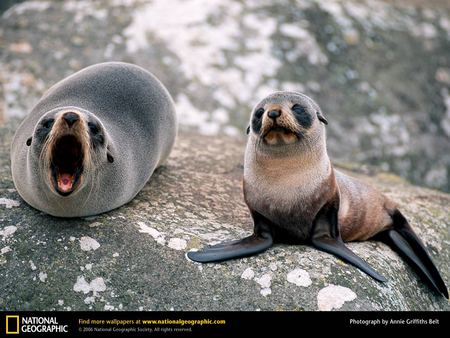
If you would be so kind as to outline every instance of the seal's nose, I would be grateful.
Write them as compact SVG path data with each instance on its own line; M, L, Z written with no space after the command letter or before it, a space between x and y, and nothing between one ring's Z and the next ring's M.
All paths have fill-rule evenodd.
M278 118L281 114L281 111L279 110L272 110L268 112L268 117L274 119Z
M69 127L71 127L75 122L79 120L79 115L73 112L68 112L63 115L63 118L66 122Z

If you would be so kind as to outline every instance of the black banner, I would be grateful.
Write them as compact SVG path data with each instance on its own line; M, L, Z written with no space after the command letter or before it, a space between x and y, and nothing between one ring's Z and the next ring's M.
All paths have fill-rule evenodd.
M5 311L1 313L0 336L7 335L34 336L32 335L83 336L102 336L107 337L116 336L127 337L147 336L204 337L229 337L233 334L249 332L265 335L269 332L285 333L308 329L323 331L338 329L343 329L351 331L363 331L381 329L399 329L403 332L408 329L415 330L443 330L448 332L449 324L449 312L23 312Z

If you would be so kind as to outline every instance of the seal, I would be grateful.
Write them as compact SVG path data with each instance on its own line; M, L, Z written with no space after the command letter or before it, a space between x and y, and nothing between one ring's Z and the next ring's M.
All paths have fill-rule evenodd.
M128 202L142 189L157 167L164 163L173 146L177 131L177 121L172 98L161 82L149 72L135 65L118 62L106 62L85 68L53 85L37 103L18 128L13 139L11 149L11 166L13 181L20 196L33 207L51 215L61 217L82 217L103 213L119 207Z
M243 188L245 200L254 222L254 231L252 235L241 240L207 247L199 251L188 252L188 259L199 262L212 262L253 255L264 251L276 243L308 244L322 251L330 253L360 269L381 283L387 280L345 246L344 242L374 239L387 243L411 264L432 288L448 298L447 287L421 241L393 202L374 188L333 168L327 153L325 127L328 123L319 106L310 98L303 94L294 92L275 92L258 103L253 110L245 155Z

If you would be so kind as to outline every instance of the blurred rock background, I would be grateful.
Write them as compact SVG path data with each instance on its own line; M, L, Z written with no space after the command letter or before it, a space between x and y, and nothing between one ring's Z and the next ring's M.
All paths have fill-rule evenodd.
M329 120L328 133L328 148L333 159L342 162L357 162L395 172L416 183L450 192L450 3L444 0L384 1L331 1L197 0L27 1L1 0L0 28L0 121L23 118L47 88L60 79L90 64L111 60L119 60L138 64L152 71L168 88L176 102L181 128L211 135L223 133L238 138L243 137L252 106L272 90L301 90L318 101Z

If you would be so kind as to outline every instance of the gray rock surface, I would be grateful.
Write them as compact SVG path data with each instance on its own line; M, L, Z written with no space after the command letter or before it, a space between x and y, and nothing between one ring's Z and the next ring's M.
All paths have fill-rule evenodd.
M377 283L362 272L329 255L305 246L277 245L259 256L216 264L201 265L185 259L185 251L207 244L239 238L252 231L251 222L241 193L244 141L240 138L203 136L196 134L182 133L166 166L159 169L145 187L131 203L106 214L84 219L59 219L37 212L22 201L14 189L9 166L9 146L17 121L13 119L6 126L0 127L0 310L276 310L450 310L448 301L430 291L394 252L381 243L369 242L349 244L351 248L390 280L385 284ZM375 185L400 204L415 230L424 241L446 281L450 285L449 259L450 255L450 196L433 190L415 187L390 174L359 170L352 174Z
M111 60L126 61L136 63L154 72L174 96L183 130L197 130L204 134L223 133L234 136L246 128L252 106L269 92L279 89L300 90L310 95L321 105L329 120L330 153L341 160L377 165L386 170L395 172L416 183L450 192L450 2L443 0L352 0L348 1L336 0L245 0L118 0L60 1L34 0L21 3L5 12L0 18L0 119L11 116L24 116L46 88L62 78L90 64Z

